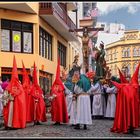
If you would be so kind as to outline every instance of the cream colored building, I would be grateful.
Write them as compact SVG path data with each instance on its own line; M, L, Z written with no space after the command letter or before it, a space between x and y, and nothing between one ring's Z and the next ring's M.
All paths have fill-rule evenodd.
M109 43L106 47L105 45L106 53L106 60L107 64L110 68L113 76L118 76L118 72L117 67L124 72L129 76L132 76L137 65L140 61L140 31L138 30L129 30L124 32L124 38L123 36L120 40L110 44Z
M61 69L65 67L69 70L73 61L73 57L77 54L79 54L79 48L81 45L78 39L75 34L69 31L69 29L75 29L76 27L75 22L74 24L67 12L75 9L77 5L73 2L65 3L50 2L52 3L28 2L0 2L0 37L0 76L3 78L8 76L10 79L12 69L13 61L13 56L15 55L17 63L19 77L22 79L22 59L24 63L27 70L30 75L31 73L34 61L37 67L38 73L38 78L41 86L45 92L49 91L51 85L55 78L58 56L60 57L61 61Z

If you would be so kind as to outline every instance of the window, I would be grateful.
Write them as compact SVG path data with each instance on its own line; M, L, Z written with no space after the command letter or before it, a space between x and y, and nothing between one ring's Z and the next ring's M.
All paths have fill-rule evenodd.
M126 49L123 49L122 52L122 57L130 57L130 48Z
M14 52L21 52L21 32L19 31L12 31L12 37L13 35L12 42L12 47L13 45L12 50Z
M101 24L101 27L104 28L105 26L105 24Z
M140 56L140 48L138 49L138 53L139 55L137 56Z
M26 32L23 33L24 42L22 43L24 43L23 46L23 51L27 53L31 53L32 51L32 33Z
M125 49L123 49L122 52L122 57L125 57Z
M137 66L137 63L134 63L133 67L133 71L135 71Z
M137 49L135 47L133 50L133 56L137 56Z
M110 60L114 59L112 57L112 50L110 53Z
M140 48L138 48L138 56L140 56Z
M127 51L127 57L130 57L130 48L128 48Z
M1 28L2 44L1 51L15 52L24 53L33 53L33 24L29 23L20 22L16 21L6 20L2 19L1 22Z
M125 77L130 76L130 64L123 63L122 65L122 69L121 69Z
M131 65L129 63L127 66L127 71L128 69L127 74L130 75L131 73Z
M66 67L66 47L62 44L59 42L58 43L58 55L60 59L60 64L65 67Z
M6 51L10 51L10 31L8 30L2 29L1 32L2 36L1 34L2 38L2 43L1 50Z
M52 36L50 34L40 27L39 37L40 35L39 40L40 38L40 48L39 51L40 49L39 53L41 56L46 58L50 60L52 60Z
M138 62L135 62L133 65L133 73L134 73L138 65ZM139 73L139 81L140 79L140 71Z
M105 57L107 62L108 60L109 62L109 58L108 51L107 50Z
M115 49L114 54L114 59L117 59L117 53Z
M124 57L127 57L128 52L126 51L128 50L125 50L124 55Z

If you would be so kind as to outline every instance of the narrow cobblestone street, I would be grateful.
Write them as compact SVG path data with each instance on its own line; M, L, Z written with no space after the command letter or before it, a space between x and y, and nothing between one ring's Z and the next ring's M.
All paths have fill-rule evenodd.
M12 138L16 137L21 138L33 137L40 138L51 138L49 137L56 138L71 138L75 137L76 138L80 137L84 138L88 137L89 138L105 138L122 137L128 138L126 137L132 137L133 139L137 137L137 138L140 137L140 129L136 130L135 131L133 135L131 134L122 134L112 133L108 130L112 127L113 122L114 121L105 119L103 120L93 120L93 123L90 127L89 125L87 130L83 130L82 128L79 130L75 130L72 126L68 124L64 124L59 126L53 125L53 123L51 121L50 116L48 117L48 121L44 123L42 123L42 125L33 126L33 123L26 125L28 126L24 129L12 130L2 130L4 129L3 125L0 129L0 138L4 137L5 138ZM2 120L1 121L2 123Z

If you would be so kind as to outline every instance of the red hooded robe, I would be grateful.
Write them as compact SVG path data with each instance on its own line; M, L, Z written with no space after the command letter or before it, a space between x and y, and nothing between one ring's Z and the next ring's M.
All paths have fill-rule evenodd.
M3 114L5 127L18 128L25 128L26 126L26 103L25 94L22 86L20 82L19 81L18 77L16 61L15 57L14 55L13 65L12 76L11 80L8 85L6 89L8 91L8 95L9 93L14 99L13 105L10 104L13 104L10 102L12 102L10 99L6 105L5 107L4 105ZM10 127L8 124L9 124L9 118L11 118L11 122L10 125L11 123ZM14 115L11 115L10 112L13 114ZM12 107L12 108L11 110L11 105ZM12 111L11 111L12 109L14 110ZM10 113L10 116L9 115Z
M33 78L33 83L31 89L31 93L30 91L33 101L33 103L31 108L34 110L32 110L33 112L32 117L32 121L40 121L45 122L46 120L46 106L43 96L43 92L38 83L37 79L37 75L35 63L34 63Z
M60 78L60 59L58 59L58 62L56 74L56 78L52 86L51 91L51 97L54 93L56 96L55 100L54 98L51 104L51 111L52 121L57 122L64 123L68 123L68 114L67 110L65 97L64 92L64 86Z
M131 83L131 84L135 85L134 86L137 93L137 89L139 93L139 81L138 80L139 72L140 62L138 66L138 67L137 67L135 72L132 78ZM138 118L136 119L139 119L139 127L140 125L140 92L137 97L136 95L136 99L138 99L139 105L139 106L136 104L139 109L138 108L139 112L139 116L137 116Z
M112 83L117 87L118 91L118 95L117 98L116 107L115 118L113 126L111 129L112 132L124 133L128 133L129 127L138 128L139 124L139 118L140 120L139 113L139 107L138 90L138 78L139 64L138 66L130 82L131 83L121 83L121 84L114 82ZM122 74L121 76L123 76ZM120 79L122 79L121 77ZM126 81L125 79L124 81Z
M26 100L26 121L28 122L32 122L32 121L33 107L32 109L33 100L30 94L31 87L30 80L24 65L23 61L22 60L23 70L23 78L22 82L24 91L25 92Z

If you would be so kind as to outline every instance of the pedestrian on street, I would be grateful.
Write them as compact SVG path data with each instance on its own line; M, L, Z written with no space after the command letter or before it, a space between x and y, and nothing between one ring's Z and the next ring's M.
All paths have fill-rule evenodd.
M31 94L30 95L31 89L31 82L27 72L24 65L23 60L22 63L23 67L23 71L22 75L23 73L22 83L26 98L26 120L28 123L33 121L33 115L31 114L35 113L33 111L35 110L31 107L33 107L33 100Z
M78 127L76 126L77 121L76 123L77 111L77 96L75 92L75 88L76 84L80 79L80 71L78 69L74 69L74 70L71 83L73 84L72 89L72 99L70 113L70 119L69 123L73 126L74 126ZM78 125L79 129L80 127Z
M80 125L83 125L83 129L85 130L87 129L87 125L91 125L92 123L91 111L90 102L90 94L87 92L90 88L90 80L85 76L87 75L82 74L80 75L80 79L76 84L74 90L75 93L77 98L76 115L76 124L75 129L80 129Z
M68 114L69 119L70 117L70 113L72 102L72 82L69 80L72 78L68 77L69 76L65 73L65 69L64 71L63 69L61 79L63 83L65 90L64 90L66 101L67 108Z
M114 119L115 115L116 105L116 98L117 88L113 85L111 81L108 81L108 84L106 84L105 83L104 88L106 92L107 95L108 93L107 104L107 105L105 117L110 119ZM119 82L117 77L112 76L110 80L114 81Z
M64 91L65 89L63 84L60 78L60 59L58 59L58 61L56 73L56 78L51 88L51 97L53 97L53 100L51 102L51 113L52 121L55 122L55 125L60 125L60 123L68 123L69 119L68 118L68 113L67 108L65 95Z
M64 91L66 99L67 110L68 112L68 116L70 119L70 114L72 102L72 96L73 96L71 91L69 90L65 84L64 85L65 90Z
M4 106L3 113L5 129L12 129L25 128L26 126L26 103L25 94L22 86L20 82L18 77L16 61L15 57L14 55L13 64L12 77L10 82L6 88L3 98L4 102Z
M33 112L32 117L32 121L34 121L34 125L38 125L42 124L39 122L45 122L47 120L46 117L46 106L45 104L43 92L41 88L38 83L37 76L37 70L34 62L33 78L33 82L31 87L31 91L30 92L31 96L30 103L33 105L30 105L31 109L29 109Z
M95 76L93 80L93 84L91 86L90 90L87 92L90 92L90 94L94 95L93 98L92 110L92 114L93 118L97 119L101 119L104 118L105 114L106 106L105 98L103 89L103 85L102 85L100 80L99 78Z
M111 81L116 86L118 90L117 97L116 110L114 123L112 129L111 127L111 132L124 133L134 133L134 129L138 128L139 126L140 118L139 113L140 109L139 102L139 94L138 96L139 89L138 76L140 64L140 62L136 69L129 83L119 83Z

